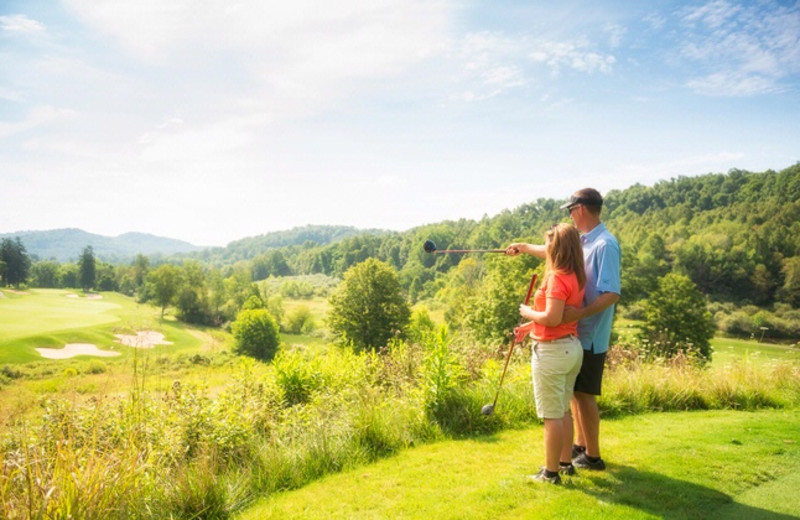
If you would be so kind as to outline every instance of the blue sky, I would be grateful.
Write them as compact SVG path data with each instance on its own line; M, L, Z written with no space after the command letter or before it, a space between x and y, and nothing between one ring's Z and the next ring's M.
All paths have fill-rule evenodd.
M580 187L593 186L602 192L678 177L740 169L755 171L787 168L800 159L800 3L782 1L569 1L561 2L410 0L321 1L199 0L4 0L0 5L0 232L71 227L111 236L134 230L187 240L198 245L222 245L237 239L310 223L402 230L447 219L480 218L541 198L564 198Z

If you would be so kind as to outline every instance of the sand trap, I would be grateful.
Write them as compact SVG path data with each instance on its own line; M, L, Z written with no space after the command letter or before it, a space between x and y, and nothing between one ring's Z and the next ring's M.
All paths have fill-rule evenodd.
M115 338L116 336L122 344L138 348L152 348L157 345L171 345L173 342L164 341L164 335L161 333L153 331L140 331L135 335L127 335L115 334Z
M83 298L95 300L98 299L102 299L102 295L98 294L86 294ZM79 298L80 296L74 293L69 293L65 295L68 298Z
M35 348L43 357L50 359L65 359L81 355L86 355L102 357L110 357L119 356L120 352L106 351L100 350L93 344L66 344L63 349L41 348Z
M5 298L5 296L1 290L0 293L0 299Z

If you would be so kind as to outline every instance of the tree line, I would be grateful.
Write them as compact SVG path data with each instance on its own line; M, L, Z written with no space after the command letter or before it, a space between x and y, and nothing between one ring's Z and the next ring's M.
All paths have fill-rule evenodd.
M213 261L203 261L194 256L181 255L154 261L140 254L130 264L95 263L94 284L89 288L117 291L165 306L175 304L182 319L198 323L222 323L231 320L254 290L251 283L270 278L306 274L322 274L341 279L350 268L369 259L381 260L396 271L400 286L411 302L434 300L444 303L448 319L455 323L496 324L496 318L509 309L497 308L489 301L476 302L472 296L486 289L487 278L497 277L499 285L536 267L534 260L499 261L474 255L432 255L422 250L423 241L431 239L441 248L497 248L519 240L539 242L549 225L569 218L559 207L562 200L542 199L478 220L443 221L402 232L369 231L354 235L349 228L306 227L271 238L263 237L238 241L227 258L223 251L215 251ZM682 177L648 186L636 185L606 194L603 220L619 239L623 253L622 305L635 309L658 289L659 280L670 273L687 277L709 301L757 309L796 309L800 302L800 172L800 163L779 172L754 173L739 170L695 177ZM5 285L25 283L38 287L87 287L82 276L82 263L31 262L19 240L3 239L0 249L0 277Z

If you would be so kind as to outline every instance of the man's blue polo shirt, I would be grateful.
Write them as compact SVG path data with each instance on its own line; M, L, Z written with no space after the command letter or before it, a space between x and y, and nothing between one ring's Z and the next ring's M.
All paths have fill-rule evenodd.
M604 224L600 223L595 228L581 236L587 280L583 306L591 303L601 294L607 292L621 294L621 283L620 278L621 260L620 247L615 237L608 232ZM580 320L578 324L578 335L584 350L591 350L595 353L602 353L608 351L615 305L611 305L599 313Z

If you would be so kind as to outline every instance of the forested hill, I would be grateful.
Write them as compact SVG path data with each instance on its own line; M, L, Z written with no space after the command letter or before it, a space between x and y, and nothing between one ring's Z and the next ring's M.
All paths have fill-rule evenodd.
M41 260L54 259L60 262L76 261L85 247L91 246L97 257L107 262L129 262L138 254L149 256L164 256L200 250L201 248L184 241L141 233L126 233L115 237L111 237L94 234L75 228L41 231L23 231L12 233L0 234L0 239L19 237L29 254Z
M778 301L800 306L800 163L779 172L771 171L760 173L733 170L726 174L711 174L673 179L648 186L637 185L607 193L603 219L620 241L623 253L623 301L634 301L646 296L656 285L658 278L671 271L687 274L711 299L766 305ZM248 257L253 278L257 280L273 275L322 273L339 277L349 267L370 257L385 261L396 268L412 299L432 297L445 281L442 277L458 264L465 255L431 255L423 251L422 244L427 239L433 240L439 248L499 248L517 239L541 242L544 231L555 222L568 221L568 214L558 208L563 200L541 199L478 221L466 219L436 223L401 232L354 234L322 246L312 242L262 249L267 242L241 241L241 245L249 244L246 254L230 255L239 259Z
M222 265L233 263L238 261L251 259L268 250L284 247L293 246L311 247L328 245L350 237L362 235L382 235L390 232L384 230L372 229L360 229L349 226L309 225L282 231L278 231L252 237L244 238L230 243L225 247L210 248L200 252L196 252L185 255L186 258L194 258L215 264Z

